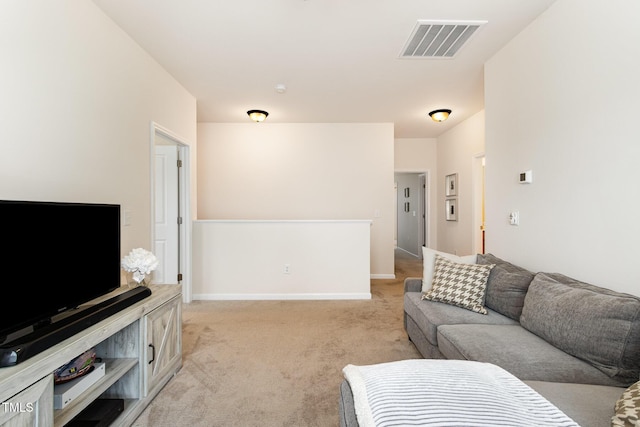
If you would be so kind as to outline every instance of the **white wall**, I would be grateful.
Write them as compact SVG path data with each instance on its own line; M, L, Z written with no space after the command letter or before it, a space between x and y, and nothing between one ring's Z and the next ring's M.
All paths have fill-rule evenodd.
M196 103L194 98L90 1L57 0L31 0L27 1L3 1L0 5L0 126L2 132L0 144L0 198L9 199L116 203L131 211L131 225L122 229L122 250L125 254L133 247L151 247L150 202L150 123L154 121L194 144L196 139Z
M393 230L393 211L395 207L393 184L393 124L278 124L264 123L226 124L202 123L198 124L198 219L298 220L359 219L372 220L371 235L371 277L394 277Z
M370 299L370 240L371 222L366 220L204 220L194 222L193 298L199 299Z
M614 0L605 3L594 0L559 0L490 60L485 66L487 190L487 250L534 271L559 272L587 282L640 296L640 271L637 267L640 236L640 181L637 176L640 147L638 119L640 115L640 27L640 1ZM533 169L533 183L528 185L517 184L518 173L528 169ZM511 209L520 211L520 226L510 226L506 220Z
M438 242L435 248L442 251L459 255L468 255L477 253L474 243L474 228L477 224L473 217L474 188L473 183L473 166L475 157L484 152L485 136L485 130L484 125L485 115L484 111L480 111L452 129L438 137L437 149L438 167L437 179L433 181L436 185L437 202L435 214L437 218ZM445 175L457 174L457 208L458 212L457 221L447 221L445 214Z
M394 144L394 167L396 172L426 172L427 186L427 246L434 247L437 245L437 202L436 179L438 175L437 168L437 139L433 138L397 138Z

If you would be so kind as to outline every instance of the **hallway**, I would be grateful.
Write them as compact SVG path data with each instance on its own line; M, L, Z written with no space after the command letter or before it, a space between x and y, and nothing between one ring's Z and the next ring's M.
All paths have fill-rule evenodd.
M421 259L401 249L395 248L395 271L396 279L402 279L403 281L407 277L422 277L423 273L423 264Z

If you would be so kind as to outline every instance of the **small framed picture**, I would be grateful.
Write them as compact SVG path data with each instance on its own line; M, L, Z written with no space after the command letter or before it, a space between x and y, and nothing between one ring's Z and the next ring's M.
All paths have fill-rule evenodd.
M445 203L446 213L446 220L449 221L457 221L457 200L455 199L446 199Z
M447 197L452 196L456 196L457 194L457 174L450 174L445 177L445 194Z

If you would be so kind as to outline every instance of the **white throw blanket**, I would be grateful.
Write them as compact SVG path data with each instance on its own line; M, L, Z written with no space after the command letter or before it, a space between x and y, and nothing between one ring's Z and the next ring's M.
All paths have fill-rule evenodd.
M357 418L360 427L421 426L532 426L538 427L579 426L574 421L530 387L505 370L492 364L471 361L449 360L416 359L362 366L348 365L342 371L352 390Z

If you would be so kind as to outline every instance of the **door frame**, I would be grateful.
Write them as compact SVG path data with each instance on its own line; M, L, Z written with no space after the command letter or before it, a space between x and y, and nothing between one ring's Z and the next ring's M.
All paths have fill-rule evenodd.
M431 213L432 209L431 204L431 170L401 169L394 169L394 173L409 173L419 175L424 175L425 190L423 195L422 195L424 203L421 209L424 209L423 233L425 234L425 246L431 248L433 231L431 221ZM395 200L396 211L397 213L397 202L398 198L396 194ZM397 231L397 217L394 223ZM422 259L422 253L418 254Z
M472 162L472 205L473 207L472 212L473 218L472 222L473 230L473 245L475 253L484 253L483 249L486 253L485 237L482 228L484 204L485 204L484 184L485 176L485 152L474 154Z
M181 238L179 244L179 261L182 274L182 288L183 302L188 303L192 301L192 255L191 248L192 236L191 206L190 178L191 174L190 153L190 146L188 141L155 122L151 122L150 127L150 193L151 201L150 206L151 248L155 241L155 165L155 155L156 137L159 133L165 138L174 142L179 152L179 157L182 161L182 166L179 170L179 210L183 222L179 226Z

